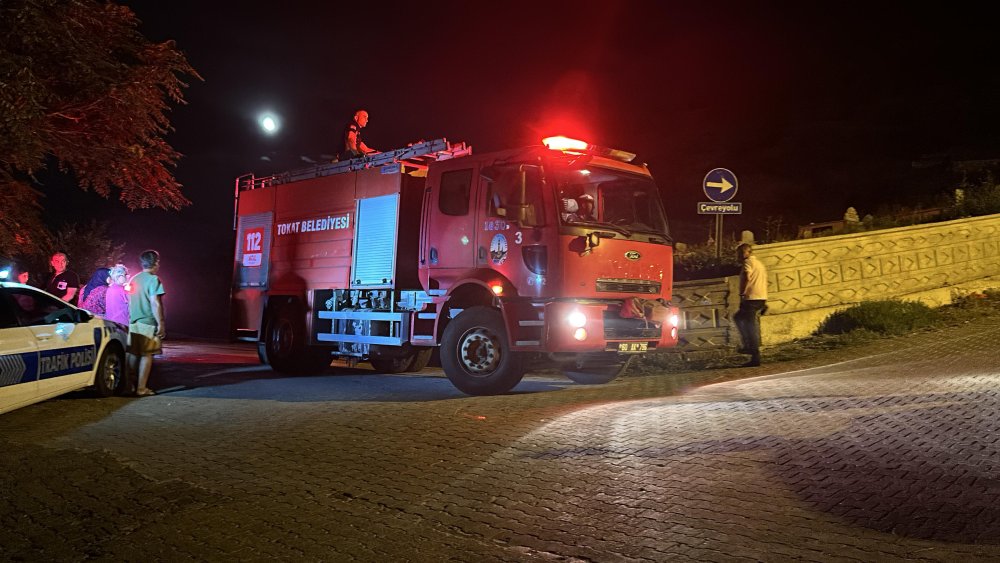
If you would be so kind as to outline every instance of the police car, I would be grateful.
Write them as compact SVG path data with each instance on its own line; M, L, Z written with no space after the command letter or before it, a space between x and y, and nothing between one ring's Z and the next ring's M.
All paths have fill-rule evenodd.
M128 328L94 316L87 311L70 305L43 291L30 286L0 281L0 414L75 390L92 386L100 397L124 391L126 370L125 356Z

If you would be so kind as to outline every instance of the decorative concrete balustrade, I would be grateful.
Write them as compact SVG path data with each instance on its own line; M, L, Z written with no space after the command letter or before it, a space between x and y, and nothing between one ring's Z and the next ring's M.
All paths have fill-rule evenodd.
M756 246L755 254L768 268L769 312L762 319L763 343L767 346L811 335L824 319L834 312L866 300L897 299L921 301L933 307L951 303L956 297L985 289L1000 287L1000 214L938 223ZM682 350L698 350L738 345L738 337L730 320L738 305L736 277L675 283L674 302L681 306L685 323L682 327Z

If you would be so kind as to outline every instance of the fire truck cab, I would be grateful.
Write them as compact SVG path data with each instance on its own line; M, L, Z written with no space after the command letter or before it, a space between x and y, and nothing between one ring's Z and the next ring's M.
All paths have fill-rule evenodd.
M232 312L236 337L257 341L261 359L280 371L311 371L328 367L333 357L370 362L378 370L391 373L420 370L438 347L443 370L457 388L472 395L504 393L516 385L529 367L555 366L579 383L604 383L617 376L634 356L677 344L679 315L670 304L672 281L672 245L659 192L646 166L630 163L634 155L561 138L549 138L544 145L481 155L442 139L368 157L265 178L248 175L237 179L235 228L237 232Z

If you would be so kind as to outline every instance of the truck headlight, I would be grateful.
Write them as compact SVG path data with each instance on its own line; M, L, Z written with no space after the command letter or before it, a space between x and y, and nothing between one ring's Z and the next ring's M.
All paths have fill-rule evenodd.
M581 328L585 326L587 321L586 315L579 310L575 310L567 316L567 321L570 326L574 328Z

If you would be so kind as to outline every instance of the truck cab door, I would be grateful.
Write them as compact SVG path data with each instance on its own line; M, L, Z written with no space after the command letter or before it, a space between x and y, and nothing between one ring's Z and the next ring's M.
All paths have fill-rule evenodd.
M475 204L478 184L478 166L472 163L463 166L454 166L432 173L428 180L423 208L422 235L420 266L430 277L441 281L463 277L475 267L477 243L476 214Z
M519 295L539 295L547 268L547 254L544 227L546 223L545 218L544 191L540 166L524 163L487 166L481 172L479 209L483 219L478 223L479 231L478 267L493 269L519 286Z

